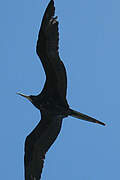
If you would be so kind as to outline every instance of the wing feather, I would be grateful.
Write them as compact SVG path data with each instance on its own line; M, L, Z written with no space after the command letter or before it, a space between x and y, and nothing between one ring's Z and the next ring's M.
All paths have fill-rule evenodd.
M45 71L46 75L46 81L44 89L47 88L50 90L51 88L54 94L55 90L57 92L64 98L66 97L67 81L66 71L64 65L59 56L59 51L58 53L59 46L58 48L59 39L58 24L57 17L54 17L55 12L54 1L52 0L49 3L44 15L39 33L38 38L36 50L38 55L39 56Z
M54 116L52 116L44 112L42 112L42 115L41 120L34 130L27 136L25 143L25 155L24 159L25 167L25 180L38 180L40 179L43 167L45 156L46 153L54 142L58 135L60 131L62 123L62 118Z

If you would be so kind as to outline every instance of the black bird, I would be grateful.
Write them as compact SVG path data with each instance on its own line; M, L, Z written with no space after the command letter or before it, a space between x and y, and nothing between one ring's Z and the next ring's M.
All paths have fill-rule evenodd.
M36 50L44 68L46 76L46 81L43 89L41 93L36 96L32 95L28 96L18 93L20 95L30 100L33 105L40 110L41 114L41 119L36 127L27 137L25 141L25 154L24 158L25 172L25 180L39 180L41 177L42 170L46 152L47 152L57 137L60 131L62 123L63 118L68 117L66 116L71 116L98 124L105 125L105 124L93 118L76 111L70 109L66 98L67 80L65 67L59 56L58 47L59 36L58 29L58 24L57 17L54 17L55 11L54 2L55 1L51 0L44 14L44 15L39 33L38 38Z

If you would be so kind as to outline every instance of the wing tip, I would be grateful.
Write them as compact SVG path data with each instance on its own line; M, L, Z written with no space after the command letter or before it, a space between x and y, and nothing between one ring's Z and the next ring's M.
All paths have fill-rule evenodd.
M51 16L54 16L55 12L54 0L51 0L48 5L46 9L46 13L48 10L49 8L51 13L52 13Z

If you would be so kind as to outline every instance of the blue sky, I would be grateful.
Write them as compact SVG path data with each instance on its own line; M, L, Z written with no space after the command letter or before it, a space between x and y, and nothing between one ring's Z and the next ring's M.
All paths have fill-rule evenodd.
M107 180L120 179L119 166L120 168L120 143L119 139L120 135L120 119L119 115L120 101L120 9L120 0L97 0L61 1L55 0L56 14L59 18L60 46L60 56L66 66L68 78L68 89L67 98L71 107L82 112L97 118L102 121L106 122L107 126L105 127L68 117L64 120L61 132L58 138L47 154L42 175L43 180L51 179L88 180ZM16 95L16 92L22 92L28 94L37 94L43 87L45 79L45 74L41 64L36 54L35 50L38 33L43 13L49 1L47 0L27 0L15 1L17 0L7 1L5 0L1 2L0 19L1 25L0 32L0 47L1 51L0 55L1 71L0 69L1 91L0 105L1 107L0 143L0 179L13 179L20 180L24 179L24 168L23 164L24 148L24 142L26 137L33 129L40 120L40 112L32 106L28 101Z

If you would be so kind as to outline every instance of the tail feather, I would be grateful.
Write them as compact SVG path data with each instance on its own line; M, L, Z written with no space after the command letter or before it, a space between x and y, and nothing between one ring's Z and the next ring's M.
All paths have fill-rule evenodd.
M91 122L100 124L105 126L105 123L102 122L97 120L96 119L81 113L71 109L68 110L70 111L69 115L76 118L84 120Z

